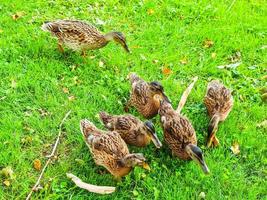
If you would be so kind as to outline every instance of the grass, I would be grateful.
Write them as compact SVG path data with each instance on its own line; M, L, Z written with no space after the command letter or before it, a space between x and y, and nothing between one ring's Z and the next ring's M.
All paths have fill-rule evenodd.
M0 6L0 133L0 169L9 166L13 169L15 178L11 179L9 188L3 184L5 178L1 176L0 199L24 199L40 173L33 168L33 161L39 157L43 165L45 161L44 155L49 152L57 134L57 127L66 112L71 109L72 113L65 125L66 129L60 143L57 159L49 166L42 181L43 190L33 194L33 199L198 199L201 192L205 193L207 199L267 199L266 169L267 163L266 128L257 128L256 124L266 119L267 109L261 98L259 89L266 86L266 79L261 79L266 74L267 58L267 10L266 1L218 1L148 1L41 1L3 0ZM203 149L207 163L211 171L211 175L205 176L194 162L186 162L173 158L166 147L157 152L152 144L143 149L130 147L131 151L144 153L152 169L150 173L136 167L131 174L118 183L108 173L100 176L97 172L102 168L95 165L80 133L79 120L87 117L102 128L96 114L102 110L116 114L123 113L123 105L129 97L129 84L125 77L133 70L146 80L158 80L162 82L169 97L176 107L183 91L191 81L192 76L200 76L182 112L192 121L197 133L199 146ZM102 32L117 30L125 33L132 54L126 54L121 47L112 43L100 50L88 52L88 56L85 60L77 53L67 50L64 56L57 51L56 41L47 33L41 31L40 27L43 21L70 18L86 20L95 24L100 19L106 24L97 26ZM208 81L216 78L224 82L228 87L233 89L235 105L227 120L220 125L218 135L221 143L218 149L205 149L208 119L203 103L203 99ZM103 196L86 192L75 187L65 176L65 172L71 172L87 182L99 185L111 185L117 187L117 191L111 195ZM240 51L242 64L235 69L219 69L215 66L230 64L229 57L234 55ZM238 156L234 156L229 149L235 140L239 143L241 152ZM214 44L211 48L203 48L203 42L207 39L213 40ZM152 120L156 123L159 137L163 139L158 117ZM10 17L17 12L24 12L22 16L15 21ZM168 68L173 72L168 76L162 73L162 68ZM69 94L63 92L63 88L68 88ZM133 108L130 113L139 116ZM212 58L212 53L216 53L216 57ZM179 60L186 60L185 65Z

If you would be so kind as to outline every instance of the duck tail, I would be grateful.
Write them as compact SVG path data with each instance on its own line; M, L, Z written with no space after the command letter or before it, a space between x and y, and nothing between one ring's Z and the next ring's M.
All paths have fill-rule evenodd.
M140 80L141 80L139 76L135 73L130 73L127 78L130 80L131 84L132 84Z
M103 111L99 113L99 116L101 120L105 126L106 128L110 129L112 126L111 122L112 124L112 119L113 117L107 113Z
M98 130L94 124L88 120L86 119L84 119L80 121L80 127L81 131L85 138L88 138L88 136L94 134L92 133L98 132Z

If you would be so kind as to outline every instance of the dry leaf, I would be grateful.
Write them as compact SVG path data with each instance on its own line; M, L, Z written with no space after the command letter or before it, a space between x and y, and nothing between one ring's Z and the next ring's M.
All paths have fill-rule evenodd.
M172 71L171 69L167 67L163 67L162 72L164 75L169 75L173 72Z
M99 67L103 67L104 66L104 62L100 60L99 63Z
M11 82L11 86L12 88L16 88L17 87L17 83L16 80L12 79Z
M267 128L267 120L266 120L262 121L262 122L257 124L257 127Z
M35 169L38 171L42 170L41 169L41 161L39 159L35 159L33 163L34 170Z
M16 12L16 13L12 15L12 19L15 20L19 19L20 18L24 15L26 14L22 11L23 12Z
M8 180L6 180L2 183L6 186L9 187L10 185L10 181Z
M225 69L230 68L235 68L242 64L241 62L237 62L239 63L235 63L226 65L217 66L218 69L224 69L227 68Z
M181 59L180 58L180 63L184 65L188 63L188 61L186 57L185 57Z
M65 87L63 87L62 90L65 94L69 94L69 89Z
M11 167L9 166L8 166L4 168L0 171L0 174L7 178L9 178L13 179L14 177L14 173Z
M68 100L71 101L75 100L75 96L73 95L72 95L68 97Z
M204 48L209 48L213 46L214 44L214 42L212 40L208 39L206 40L205 40L203 44Z
M238 155L240 153L240 149L239 144L238 142L234 142L231 147L232 148L230 148L232 152L234 155Z
M213 59L216 58L217 55L214 51L211 55L211 56Z
M155 11L154 10L150 8L150 9L147 10L148 15L151 15L155 13Z

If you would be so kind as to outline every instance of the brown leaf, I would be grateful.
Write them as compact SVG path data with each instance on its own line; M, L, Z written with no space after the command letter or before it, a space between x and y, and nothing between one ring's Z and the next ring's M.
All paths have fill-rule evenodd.
M148 15L152 15L156 12L154 10L150 8L150 9L147 10Z
M180 63L184 65L188 63L188 61L186 57L182 57L184 58L180 59Z
M39 159L35 159L33 163L34 170L35 169L38 171L42 170L41 169L41 161Z
M169 75L173 72L172 71L171 69L167 67L163 67L162 72L163 74L168 76Z
M9 187L10 185L10 181L8 180L6 180L2 183L6 186Z
M234 142L231 147L232 148L230 148L232 152L234 155L238 155L240 153L240 149L239 144L238 142Z
M62 90L65 94L69 94L69 89L65 87L63 87Z
M16 13L12 15L12 19L14 20L18 20L20 18L24 15L26 14L22 11L20 12L16 12Z
M208 39L206 39L203 43L203 47L205 48L209 48L213 46L214 44L214 42L212 40Z

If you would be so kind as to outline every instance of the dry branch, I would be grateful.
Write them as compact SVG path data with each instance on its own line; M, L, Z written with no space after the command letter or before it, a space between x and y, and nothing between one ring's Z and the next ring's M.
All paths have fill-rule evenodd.
M194 76L193 81L183 93L182 97L181 97L180 101L176 110L179 114L180 113L185 104L189 94L190 94L191 91L195 83L198 79L198 77L195 77Z
M61 122L59 126L59 130L58 134L57 139L52 150L52 153L48 156L46 157L48 158L44 166L38 179L36 183L32 188L26 199L27 200L29 200L30 199L33 192L38 190L40 187L39 185L45 171L48 165L51 161L53 157L55 154L57 147L59 143L60 137L62 133L62 127L64 123L70 114L71 112L71 110L67 112Z
M116 188L115 187L103 186L98 186L90 184L84 182L80 179L74 175L70 173L68 173L66 174L68 178L72 179L73 182L80 188L88 190L90 192L101 194L109 194L114 192Z

